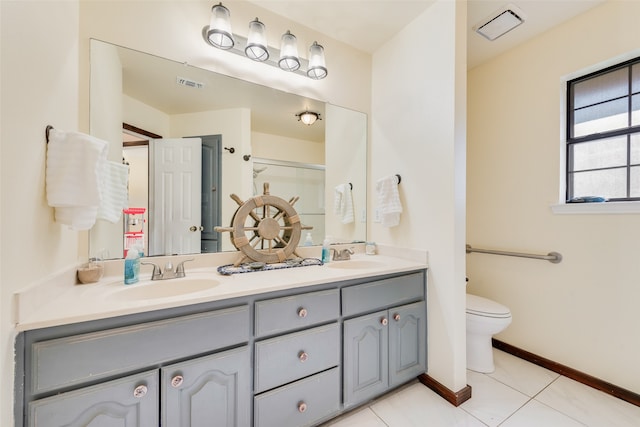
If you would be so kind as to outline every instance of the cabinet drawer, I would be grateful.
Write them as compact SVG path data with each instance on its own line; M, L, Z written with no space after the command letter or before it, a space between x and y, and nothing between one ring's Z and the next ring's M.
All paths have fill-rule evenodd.
M291 330L310 326L337 319L339 315L339 291L335 289L325 291L315 292L255 302L255 329L257 337L284 332Z
M255 397L254 405L255 427L295 427L311 425L339 411L340 407L340 389L339 368L332 369Z
M342 289L342 312L343 316L349 316L391 306L424 299L424 277L422 273L416 273L409 275L391 278L348 287Z
M75 385L87 381L92 381L176 359L183 358L248 341L250 329L249 307L245 305L226 309L101 331L34 343L31 347L31 369L33 373L30 386L33 394L54 390L60 387Z
M340 360L340 333L338 323L319 327L266 340L255 344L255 392L258 393L338 365Z
M27 426L32 427L54 427L76 425L86 425L93 420L110 420L111 425L132 425L136 421L138 426L155 427L159 426L159 401L158 372L156 370L147 372L60 394L28 403L28 415Z

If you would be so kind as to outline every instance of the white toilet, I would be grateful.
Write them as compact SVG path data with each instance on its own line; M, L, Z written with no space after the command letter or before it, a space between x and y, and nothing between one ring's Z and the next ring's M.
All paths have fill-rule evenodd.
M474 295L466 294L466 327L467 369L482 373L489 373L495 370L493 358L492 343L492 336L506 329L512 320L511 312L508 308L492 300Z

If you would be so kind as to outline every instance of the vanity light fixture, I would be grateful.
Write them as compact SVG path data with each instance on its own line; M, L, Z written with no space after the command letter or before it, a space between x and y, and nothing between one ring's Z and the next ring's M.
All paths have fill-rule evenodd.
M231 30L230 15L229 10L220 3L212 7L210 25L206 34L206 38L210 44L220 49L227 50L234 47L235 43Z
M326 66L323 46L314 41L309 50L309 59L307 60L299 57L296 37L288 30L282 35L280 50L267 46L265 25L257 18L249 23L249 30L247 38L231 32L230 11L220 3L212 7L210 25L204 27L202 33L204 40L212 46L238 55L245 56L257 62L262 62L289 72L304 75L315 80L324 79L328 73ZM244 49L239 48L243 45Z
M513 4L508 4L495 12L473 27L473 30L490 41L492 41L498 38L522 24L525 20L525 16L523 12Z
M286 71L297 71L300 67L300 61L298 57L297 41L296 37L288 31L282 35L281 42L280 58L278 64L280 68Z
M245 55L252 60L263 62L269 58L269 52L267 47L266 34L266 30L264 24L257 18L249 23L249 33L245 50Z
M300 121L305 124L309 126L313 124L318 120L322 120L319 113L313 112L307 110L303 112L295 115L298 117L298 121Z

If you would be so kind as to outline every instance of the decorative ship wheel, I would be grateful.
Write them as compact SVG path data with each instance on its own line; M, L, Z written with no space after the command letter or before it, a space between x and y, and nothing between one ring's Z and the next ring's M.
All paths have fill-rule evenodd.
M244 202L235 193L230 196L239 206L232 219L230 227L214 227L216 232L231 232L231 243L243 253L233 266L237 266L249 260L270 264L283 262L292 254L296 256L295 250L300 240L301 230L308 230L314 227L301 225L299 217L293 206L300 197L295 196L288 202L279 197L269 194L269 183L264 183L263 195L256 196Z

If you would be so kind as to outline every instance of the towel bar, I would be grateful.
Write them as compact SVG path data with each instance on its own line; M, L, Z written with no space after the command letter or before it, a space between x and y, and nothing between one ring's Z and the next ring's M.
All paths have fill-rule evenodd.
M557 252L550 252L546 255L529 254L525 253L503 251L486 249L473 248L467 244L466 247L466 253L471 253L473 252L498 255L519 257L546 260L552 263L560 263L562 260L562 255Z

